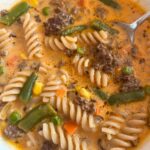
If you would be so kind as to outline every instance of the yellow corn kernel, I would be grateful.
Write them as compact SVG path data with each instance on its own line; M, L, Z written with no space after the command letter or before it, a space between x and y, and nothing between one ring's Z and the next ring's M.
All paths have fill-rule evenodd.
M24 0L27 2L33 7L34 7L38 6L39 2L39 0Z
M80 94L84 97L89 100L91 98L91 94L87 89L83 88L80 89Z
M87 99L87 100L91 99L92 93L91 95L90 91L86 90L88 89L82 88L79 86L77 86L76 89L80 95Z
M35 84L33 88L33 94L37 96L41 94L43 87L43 83L37 81L36 83L35 81Z
M27 58L27 56L23 53L21 53L20 56L21 58L26 60Z
M75 89L79 92L82 87L80 86L76 86Z

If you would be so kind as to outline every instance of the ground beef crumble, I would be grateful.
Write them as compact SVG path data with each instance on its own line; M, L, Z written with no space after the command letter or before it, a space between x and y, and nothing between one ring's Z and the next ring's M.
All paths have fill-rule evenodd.
M4 131L4 135L9 138L14 139L22 136L23 135L23 131L21 130L16 126L12 125L8 125L5 129Z
M84 112L85 111L90 114L94 114L96 109L95 107L96 101L94 100L87 100L84 98L78 95L78 93L75 93L73 92L69 94L69 96L73 102L77 105L81 106L81 108Z
M54 15L55 16L50 18L44 23L45 31L45 35L50 36L52 33L52 35L56 35L60 34L61 30L62 30L67 26L71 24L72 24L73 20L72 16L67 13L67 12L60 10L59 9L60 13L59 11L58 13Z
M105 8L99 7L98 6L95 10L95 16L96 16L102 19L106 19L108 12Z
M44 141L42 146L41 149L42 150L58 150L59 146L58 148L58 145L53 144L53 142L49 141L45 140L47 141Z
M8 14L8 11L4 9L5 10L1 10L0 12L0 16L2 16L2 17Z
M119 77L118 79L117 77L117 81L121 82L120 89L121 92L129 92L135 90L139 90L141 88L140 83L140 81L133 75L135 74L129 74L131 75L124 74L122 73Z
M93 67L98 70L98 69L102 69L102 71L104 71L106 73L111 73L109 74L113 73L114 69L118 66L119 66L120 63L119 56L112 51L112 48L107 45L106 45L102 43L101 43L97 46L96 50L93 51L93 59L94 57L93 63Z

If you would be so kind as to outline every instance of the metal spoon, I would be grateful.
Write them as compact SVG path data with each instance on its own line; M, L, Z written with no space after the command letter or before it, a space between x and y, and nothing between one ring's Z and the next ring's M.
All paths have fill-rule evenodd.
M137 20L130 24L129 24L122 22L116 22L116 24L117 24L123 28L124 28L128 35L131 43L132 47L134 47L135 33L136 29L147 19L150 17L150 11L148 12L141 17L137 19Z

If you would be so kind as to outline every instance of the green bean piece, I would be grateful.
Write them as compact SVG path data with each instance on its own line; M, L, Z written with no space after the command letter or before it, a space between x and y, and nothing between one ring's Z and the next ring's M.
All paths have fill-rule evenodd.
M0 75L4 74L4 67L2 66L0 66Z
M148 115L147 124L149 128L150 126L150 101L148 101L148 107L147 105L148 111Z
M117 104L121 104L126 103L133 102L141 100L143 100L145 96L145 91L142 89L139 90L130 92L124 92L112 95L108 100L108 103L111 105Z
M106 94L108 93L106 93L100 89L96 88L93 89L93 90L96 95L103 100L108 100L109 96Z
M108 32L113 35L116 34L120 33L119 32L119 31L111 27L107 24L99 20L95 20L91 22L91 27L94 29L100 31L98 30L103 30Z
M15 111L11 113L8 119L8 122L12 125L16 125L21 119L21 115L17 112Z
M21 90L20 95L19 93L19 98L22 102L26 103L30 101L29 100L31 99L32 94L32 90L36 80L37 80L37 76L38 77L36 73L32 73L28 78L23 87Z
M50 104L42 104L38 106L33 109L29 112L28 113L18 124L18 127L24 131L27 132L31 130L39 123L44 119L48 118L52 116L56 115L56 112Z
M79 26L74 26L66 29L61 32L63 33L61 33L63 36L70 35L74 33L83 31L83 30L87 29L87 26L85 25L77 25Z
M78 53L82 55L84 54L85 50L84 48L78 47L77 50Z
M114 0L99 0L106 5L111 7L115 9L120 9L121 7L119 3Z
M61 125L63 122L62 118L60 116L56 115L57 116L53 116L51 119L51 122L55 123L53 124L56 125Z
M150 85L148 85L144 87L145 93L148 95L150 95Z
M11 9L8 13L9 14L7 14L4 16L0 17L0 23L2 23L9 26L13 24L14 22L18 20L19 17L23 14L27 12L30 7L29 7L28 3L24 2L22 2L18 4Z
M133 73L133 68L129 66L125 66L124 68L123 66L122 72L125 74L129 75Z
M50 7L44 7L42 10L43 15L45 16L49 16L50 12Z

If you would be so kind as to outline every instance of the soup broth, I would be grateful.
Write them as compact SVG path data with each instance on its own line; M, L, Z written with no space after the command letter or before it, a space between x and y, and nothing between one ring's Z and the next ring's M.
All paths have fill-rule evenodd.
M120 8L114 8L103 3L104 0L51 0L39 1L36 6L32 0L27 2L33 6L10 26L0 23L0 51L1 65L5 71L0 72L1 100L0 106L1 110L0 119L1 135L6 139L21 149L29 150L33 149L37 150L74 149L84 150L86 143L89 150L114 150L110 148L137 149L141 142L147 135L149 130L147 121L148 115L149 95L142 89L149 89L150 81L149 69L150 65L150 25L149 20L145 21L137 30L135 36L135 47L132 48L128 37L124 29L123 29L114 22L119 21L131 23L145 13L143 9L136 3L130 0L120 0L116 1ZM26 130L22 123L27 114L31 114L32 109L41 105L51 105L55 110L58 116L64 121L60 124L50 116L39 119L35 125L30 129ZM111 96L117 93L128 93L131 92L136 92L143 98L132 98L127 102L121 102L128 100L123 98L112 105L109 102ZM32 87L30 80L30 86L24 90L28 92L33 96L26 103L22 102L21 92L33 72L35 72L38 76ZM13 124L11 116L13 112L19 113L21 117L18 122ZM101 21L104 25L98 29L92 26L93 21ZM3 40L1 37L6 33L8 43L6 47L1 46ZM73 33L67 34L66 30L77 26L79 30ZM127 127L132 128L129 124L134 124L138 131L134 133L133 131L127 131ZM103 97L99 94L95 94L100 90L108 95ZM31 125L33 120L29 120L25 122ZM122 120L112 119L111 117L117 117ZM4 10L1 15L7 15ZM123 134L127 135L132 137L124 137ZM64 102L65 97L69 102ZM100 40L96 37L100 35Z

